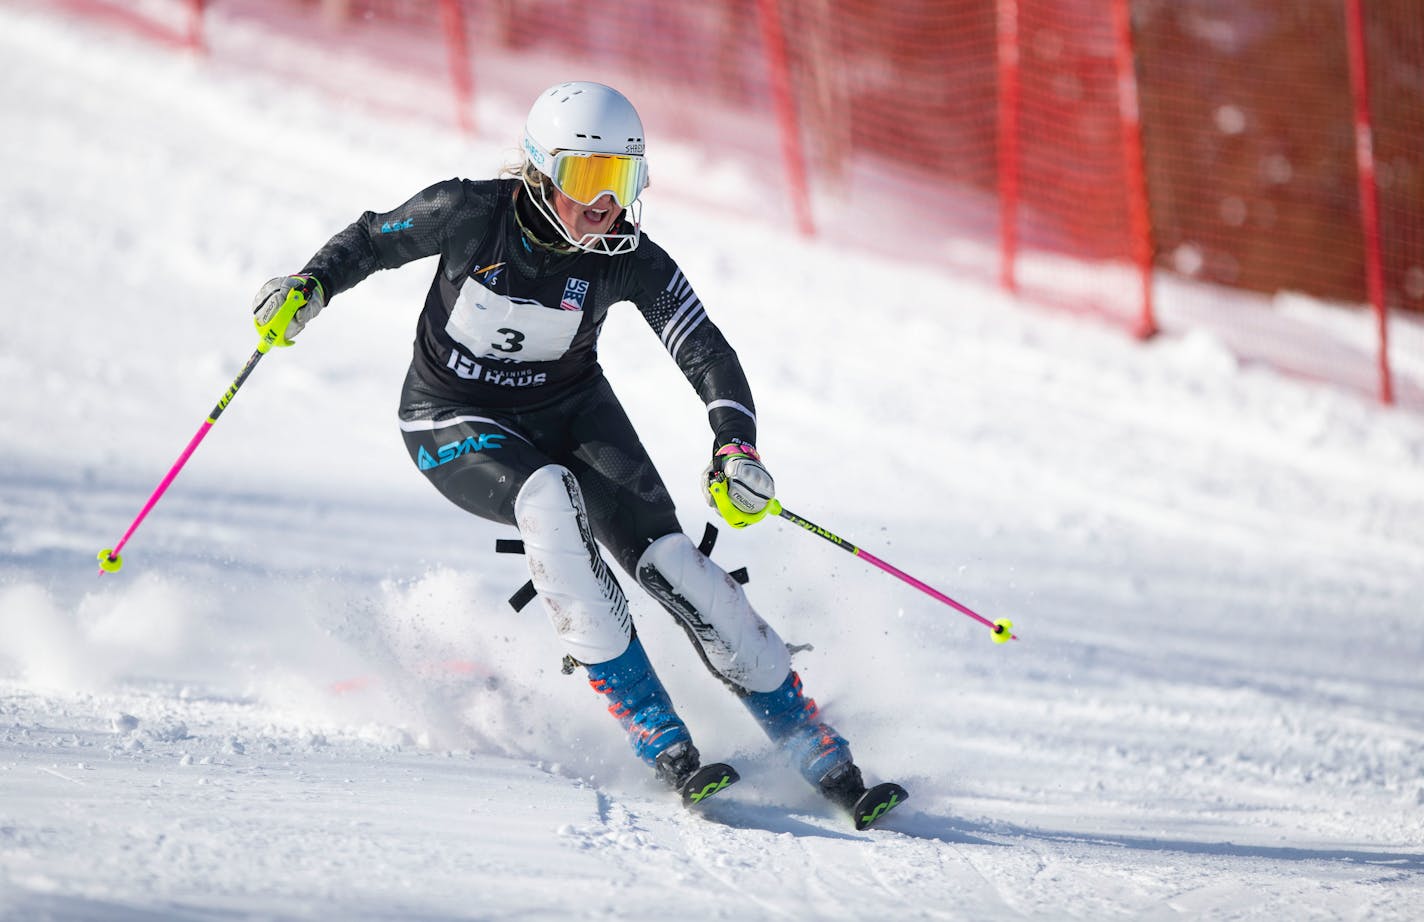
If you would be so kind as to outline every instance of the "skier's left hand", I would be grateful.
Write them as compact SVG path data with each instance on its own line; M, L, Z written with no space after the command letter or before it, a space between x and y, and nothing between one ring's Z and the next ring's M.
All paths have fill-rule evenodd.
M771 511L775 493L775 484L754 446L736 440L716 450L710 464L704 472L702 487L709 505L714 507L725 521L734 528L741 528L759 521Z
M290 346L294 337L325 307L324 289L316 278L307 274L273 278L264 284L252 302L254 321L259 334L278 346ZM284 323L280 312L293 291L300 293L302 306Z

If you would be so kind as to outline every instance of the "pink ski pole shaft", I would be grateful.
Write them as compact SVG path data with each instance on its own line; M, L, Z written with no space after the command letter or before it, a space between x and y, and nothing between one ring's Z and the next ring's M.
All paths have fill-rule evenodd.
M270 346L268 342L262 342L187 445L175 463L163 478L122 537L111 549L107 548L101 551L98 556L101 576L105 572L118 572L122 565L120 552L169 487L245 381Z
M260 337L257 348L145 504L117 544L98 553L100 576L105 572L118 572L122 566L120 552L145 518L163 495L261 359L274 346L291 346L291 342L285 334L297 311L306 304L312 291L320 292L319 282L303 275L304 283L289 290L282 305L272 316L253 319Z
M918 579L904 572L824 528L786 509L776 500L771 500L770 511L862 559L989 628L995 635L993 639L997 643L1018 639L1011 631L1012 623L1006 619L991 621Z

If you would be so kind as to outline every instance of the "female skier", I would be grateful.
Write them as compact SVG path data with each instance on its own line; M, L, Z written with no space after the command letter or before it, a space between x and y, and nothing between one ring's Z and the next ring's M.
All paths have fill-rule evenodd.
M414 355L401 395L398 421L412 460L444 497L470 513L519 529L534 587L566 651L623 726L637 755L687 799L737 778L727 765L700 773L699 754L640 644L623 592L600 554L599 544L684 627L708 668L737 694L768 735L785 750L806 779L865 826L876 804L859 804L867 792L846 740L820 718L815 701L805 696L783 640L751 607L740 585L683 535L668 492L596 360L597 338L611 304L632 301L705 404L715 446L702 484L709 501L732 526L743 527L766 516L774 482L757 453L755 405L738 360L673 258L640 232L641 193L647 184L642 122L631 103L615 89L595 83L569 81L541 93L528 114L518 175L483 181L452 179L431 185L391 212L364 214L320 248L298 274L269 280L252 304L258 328L285 345L334 297L376 272L434 255L440 260L418 321ZM295 291L306 303L282 330L281 308ZM879 785L878 802L905 798L899 786Z

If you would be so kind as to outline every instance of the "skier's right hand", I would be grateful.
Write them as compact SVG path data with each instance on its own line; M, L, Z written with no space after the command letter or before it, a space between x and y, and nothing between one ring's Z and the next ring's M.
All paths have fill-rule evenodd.
M264 339L271 336L273 345L290 346L292 340L325 306L325 296L321 284L315 277L307 275L294 275L271 279L263 285L253 300L252 307L256 327ZM305 303L284 324L279 315L282 308L293 291L298 292Z
M732 527L741 528L759 521L771 512L775 493L774 481L764 465L757 450L751 445L737 440L715 451L712 462L704 472L702 484L708 505L716 509L721 517Z

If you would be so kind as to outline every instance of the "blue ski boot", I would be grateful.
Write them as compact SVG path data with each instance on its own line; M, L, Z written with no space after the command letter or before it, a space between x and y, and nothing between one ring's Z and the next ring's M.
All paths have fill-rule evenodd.
M849 813L857 830L865 829L907 798L905 790L895 783L882 783L867 790L860 770L853 762L849 744L828 724L820 720L819 709L814 700L803 695L799 676L793 669L780 687L770 692L746 694L743 700L764 731L786 751L804 778L832 802Z
M634 636L625 652L611 661L587 666L590 686L611 700L608 710L623 726L638 757L653 767L658 777L681 795L685 804L695 806L739 780L737 771L725 763L701 764L699 752L692 743L686 727L676 713L662 684L653 671L639 640Z
M849 745L832 727L819 719L819 709L814 700L803 695L800 676L793 670L779 687L771 692L747 693L743 699L745 705L770 738L781 746L806 780L818 787L823 778L836 767L852 761Z
M654 672L639 639L634 635L624 653L610 661L586 666L590 685L596 691L610 699L608 710L620 723L629 736L630 744L639 758L656 769L658 756L676 743L690 742L690 734L675 710L661 682Z

